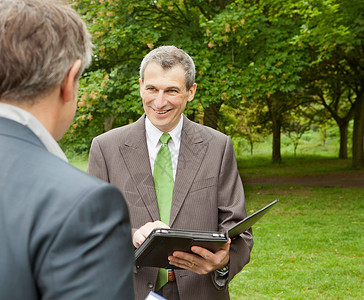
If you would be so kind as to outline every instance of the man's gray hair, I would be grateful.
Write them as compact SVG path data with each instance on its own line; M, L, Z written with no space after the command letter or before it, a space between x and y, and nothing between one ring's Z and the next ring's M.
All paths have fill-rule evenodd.
M174 46L160 46L147 54L143 59L140 66L140 77L143 83L144 81L144 75L145 69L150 62L154 62L159 64L163 69L169 69L179 64L184 68L185 71L186 85L187 92L195 82L195 65L192 58L184 51Z
M0 0L0 99L5 101L16 102L32 101L50 92L55 88L60 85L75 61L80 58L83 64L76 79L91 62L92 48L91 38L85 24L75 10L63 1L57 0Z

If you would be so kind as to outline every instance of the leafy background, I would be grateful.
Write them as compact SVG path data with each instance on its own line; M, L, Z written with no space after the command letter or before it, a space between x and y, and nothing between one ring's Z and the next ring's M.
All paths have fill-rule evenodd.
M294 0L283 1L273 0L230 1L222 0L180 0L176 1L158 0L151 1L73 0L72 5L80 12L87 23L95 46L93 63L81 79L79 108L74 123L60 143L64 150L77 154L87 154L93 137L112 128L134 122L143 112L139 92L138 74L140 61L150 50L160 45L172 44L183 49L192 56L196 64L198 89L194 100L186 108L188 118L249 142L253 153L254 145L270 137L272 143L271 154L273 163L281 163L281 134L288 134L296 148L305 132L319 129L324 133L333 126L338 128L339 157L343 159L350 157L354 167L363 167L364 102L363 98L364 72L363 38L364 24L363 18L364 2L360 0L316 0L312 1Z

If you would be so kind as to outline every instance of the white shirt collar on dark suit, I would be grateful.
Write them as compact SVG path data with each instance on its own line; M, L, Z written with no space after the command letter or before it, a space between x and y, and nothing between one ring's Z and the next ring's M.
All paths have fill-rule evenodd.
M148 149L151 166L152 174L154 170L154 162L158 152L161 146L161 142L159 140L163 132L154 126L146 116L145 121L145 125ZM180 121L176 127L171 131L169 133L171 137L171 140L168 145L170 150L172 161L174 180L176 175L178 160L180 146L182 129L183 125L183 119L182 114Z
M67 158L62 150L54 139L51 135L37 118L36 118L30 113L16 106L4 103L0 103L0 117L10 119L28 127L41 141L49 152L55 155L65 161L68 162Z

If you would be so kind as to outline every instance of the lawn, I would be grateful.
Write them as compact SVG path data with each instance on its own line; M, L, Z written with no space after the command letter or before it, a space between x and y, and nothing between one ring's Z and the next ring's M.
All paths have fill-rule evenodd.
M283 156L281 164L271 164L271 157L266 155L254 155L253 157L243 156L237 160L240 173L242 177L250 177L248 178L271 176L291 176L314 175L323 175L335 172L342 172L353 171L351 159L340 159L333 157L314 155L302 155L298 157L288 156Z
M260 222L253 227L253 232L255 244L251 256L251 262L235 277L230 285L231 299L364 299L363 286L363 268L364 262L363 253L364 189L314 188L246 187L246 203L248 214L264 206L275 199L281 200Z

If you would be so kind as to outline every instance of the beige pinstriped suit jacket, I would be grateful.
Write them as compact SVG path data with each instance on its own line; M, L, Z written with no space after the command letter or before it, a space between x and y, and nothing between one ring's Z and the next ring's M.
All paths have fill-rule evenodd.
M200 125L189 120L184 116L179 157L173 195L170 224L172 228L207 230L212 231L226 229L246 216L243 186L239 176L231 139L225 135L208 127ZM132 124L112 130L95 138L91 146L88 171L91 174L115 185L121 190L128 204L133 232L146 223L159 220L159 215L146 141L145 124L145 114L139 120ZM176 270L176 279L180 299L184 300L199 299L229 299L228 286L219 288L213 279L213 274L200 275L184 270ZM249 262L251 249L253 245L251 231L247 231L238 238L232 241L230 252L230 262L229 281ZM135 272L137 299L144 299L155 286L157 275L157 268L144 268Z

